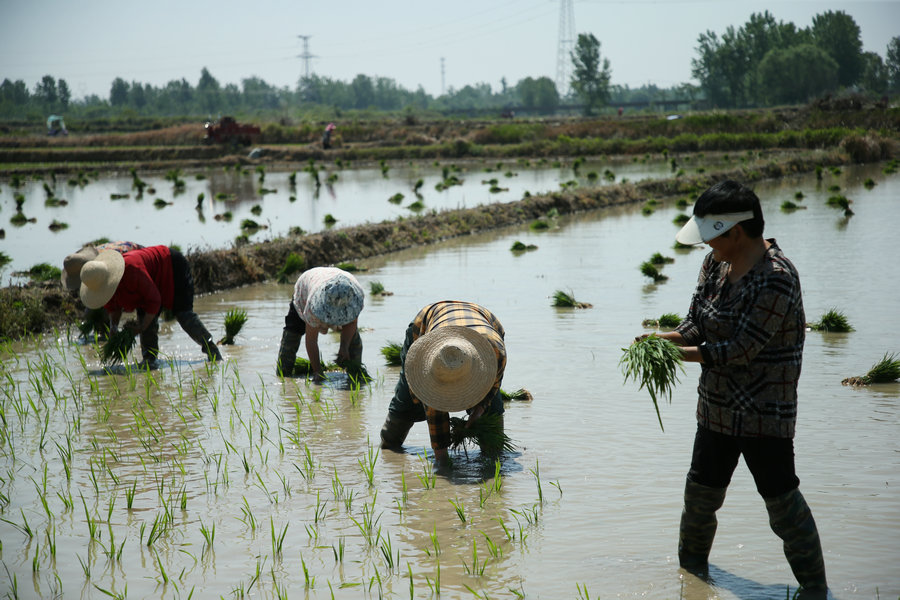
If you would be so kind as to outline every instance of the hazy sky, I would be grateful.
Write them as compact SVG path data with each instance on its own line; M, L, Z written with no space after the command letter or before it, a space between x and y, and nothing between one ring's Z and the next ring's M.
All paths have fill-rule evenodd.
M107 99L114 77L160 86L182 77L195 85L204 66L224 85L255 75L276 86L294 88L305 67L301 35L309 35L310 72L348 82L358 74L389 77L408 90L421 86L431 95L468 84L487 83L498 91L502 77L511 85L527 76L556 78L561 0L343 0L278 2L263 0L80 0L0 0L0 79L23 79L31 90L44 74L65 79L76 98L95 93ZM699 34L709 29L721 34L730 24L740 28L752 13L769 10L776 19L807 28L815 15L829 10L845 10L861 28L864 49L884 56L889 39L900 34L900 1L846 0L842 2L721 0L575 0L574 5L574 32L592 32L601 42L601 55L611 60L612 82L636 87L648 82L667 87L691 80L690 67Z

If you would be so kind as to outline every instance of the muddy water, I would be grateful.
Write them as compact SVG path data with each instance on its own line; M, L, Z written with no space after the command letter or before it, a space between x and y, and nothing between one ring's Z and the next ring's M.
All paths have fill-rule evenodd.
M591 598L784 598L793 580L746 467L740 464L726 499L712 556L713 586L680 573L675 552L682 490L694 428L696 365L689 365L670 405L661 406L665 433L660 431L648 395L623 382L616 362L644 318L686 309L704 251L672 251L674 207L663 207L648 217L631 206L560 221L547 233L510 229L372 260L359 276L366 288L377 279L394 295L369 299L362 317L364 358L376 380L358 391L339 375L322 388L297 381L282 383L271 374L291 286L266 284L198 298L197 311L217 334L225 311L239 305L252 315L235 346L224 349L228 365L210 370L179 326L166 326L160 340L168 362L153 375L101 374L92 348L50 340L4 352L3 364L17 385L4 384L2 561L16 579L20 597L48 597L61 588L66 597L105 597L94 587L147 598L239 596L287 597L410 597L431 598L438 581L442 597L489 597L576 598L586 588ZM768 230L800 270L809 321L835 306L845 312L857 331L849 334L808 334L800 387L800 417L795 445L801 485L819 525L834 598L891 598L900 594L896 563L900 554L900 444L896 438L900 384L854 389L840 386L842 377L862 374L887 351L896 351L899 267L892 225L900 216L900 178L869 169L849 169L820 183L810 176L759 185ZM427 461L416 455L429 443L424 423L413 428L403 453L378 454L371 487L362 468L385 414L398 369L383 366L379 347L401 339L406 325L422 304L445 298L471 299L492 308L506 327L509 358L504 389L529 388L536 400L508 405L505 423L519 450L503 458L498 493L492 465L482 466L476 453L457 456L455 471L429 478ZM637 267L655 251L675 257L663 284L648 284ZM857 213L849 220L825 204L828 184L841 185ZM557 288L570 291L591 310L553 309L549 298ZM778 209L800 189L807 209L788 214ZM537 244L538 250L515 256L507 250L514 240ZM61 459L72 444L71 481L67 481ZM322 345L326 357L336 350L337 338L329 335ZM216 525L212 548L206 549L202 530ZM148 545L154 521L170 524ZM868 192L861 182L871 175L879 184ZM135 488L132 510L127 510L127 491Z
M587 162L574 174L570 163L556 167L549 161L445 163L463 183L440 191L434 187L443 179L442 169L430 163L418 166L406 164L390 167L386 175L379 168L347 169L321 165L318 190L309 173L297 170L295 187L290 186L290 171L267 172L261 182L258 172L248 167L240 174L234 169L181 174L185 186L179 191L161 174L138 174L149 185L139 197L133 188L131 175L92 178L84 185L70 185L66 176L60 176L52 187L55 197L69 204L47 207L43 181L28 180L18 191L6 182L0 186L0 218L7 237L0 242L0 249L14 259L7 271L25 270L40 262L55 264L83 243L100 238L119 239L124 237L143 244L161 243L201 249L228 247L242 232L242 221L250 218L263 227L247 233L255 242L285 235L295 226L312 233L324 229L326 214L335 218L339 227L411 216L419 211L453 209L521 199L526 192L541 193L560 189L560 183L574 181L583 186L595 186L618 182L671 176L669 164L642 159ZM23 215L36 221L17 227L8 221L15 213L15 193L24 195ZM52 233L48 228L54 220L68 224L67 228ZM418 179L424 180L418 198L412 190ZM388 200L397 194L404 196L397 203ZM231 220L218 219L227 212L232 214ZM419 200L423 208L409 207ZM593 170L597 178L587 177ZM491 191L493 178L497 189ZM158 199L167 204L156 205Z

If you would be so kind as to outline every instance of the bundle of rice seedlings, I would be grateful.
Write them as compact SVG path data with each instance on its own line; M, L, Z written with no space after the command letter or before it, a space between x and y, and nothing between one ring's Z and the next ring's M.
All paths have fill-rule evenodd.
M851 332L855 330L849 323L846 317L842 312L832 308L822 315L819 321L806 324L812 331L838 332Z
M834 207L844 209L844 216L850 216L854 214L849 205L851 201L843 195L839 194L838 195L830 196L827 201L827 205Z
M794 211L800 209L806 209L806 206L799 205L794 202L789 200L785 200L781 205L781 210L787 212Z
M399 204L404 199L404 195L403 194L398 192L393 195L389 198L388 199L389 202L395 204Z
M230 345L234 343L234 339L248 319L247 311L239 308L235 308L227 311L225 318L225 335L217 342L220 344Z
M386 346L382 347L380 351L385 358L387 366L401 366L401 347L400 343L390 342Z
M674 258L667 257L656 251L651 257L649 262L655 265L662 265L667 264L674 263Z
M84 318L79 325L79 329L82 335L86 338L94 332L101 337L105 336L108 332L108 326L106 312L102 307L98 309L88 309L85 313Z
M623 348L623 355L619 362L625 377L625 383L630 378L640 383L639 390L646 387L654 406L662 432L664 430L658 405L658 398L662 397L671 402L671 396L674 383L678 382L677 368L684 372L681 350L675 344L668 340L652 334L635 342L627 348Z
M678 314L672 313L665 313L657 319L646 319L642 322L642 326L647 327L673 328L680 324L682 319Z
M591 308L592 304L577 301L572 294L567 293L561 290L556 290L553 296L553 306L563 308Z
M451 440L450 449L456 450L461 448L465 449L472 444L478 445L483 455L498 455L503 452L513 451L515 447L511 440L504 432L502 415L485 414L468 425L468 420L457 417L450 417L450 436Z
M667 280L667 276L661 273L653 263L649 261L645 261L640 265L640 270L643 275L650 278L655 282L659 282Z
M311 374L311 366L309 360L298 356L295 360L295 364L293 374L296 376L307 376ZM321 367L323 372L334 371L338 371L342 369L335 363L326 363L320 360Z
M681 227L689 221L691 217L688 214L680 213L673 219L673 223L678 226Z
M373 379L362 362L355 360L347 360L337 364L338 368L344 370L350 378L351 380L362 383L367 383Z
M498 390L504 402L509 401L533 401L533 396L529 391L523 388L520 388L512 392L507 392L502 389Z
M510 249L513 252L523 252L537 249L537 246L533 244L526 244L522 242L517 240L512 245Z
M842 385L868 385L878 383L891 383L900 379L900 360L895 353L888 354L887 351L881 360L877 363L862 377L851 377L847 378L842 381Z
M105 365L111 365L124 360L135 344L136 338L135 334L127 327L126 327L110 335L101 348L100 355L101 363Z

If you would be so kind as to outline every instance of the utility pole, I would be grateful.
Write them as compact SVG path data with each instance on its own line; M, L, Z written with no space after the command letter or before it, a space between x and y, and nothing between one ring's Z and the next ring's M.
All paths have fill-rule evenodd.
M316 55L311 54L309 51L309 39L313 36L309 35L298 35L298 38L303 39L303 52L298 57L304 60L304 78L309 78L310 74L310 58L316 58Z
M440 61L441 67L441 95L445 95L445 58L441 57Z
M560 0L557 60L556 75L556 86L561 99L569 95L571 67L571 53L574 48L575 38L575 32L573 0Z

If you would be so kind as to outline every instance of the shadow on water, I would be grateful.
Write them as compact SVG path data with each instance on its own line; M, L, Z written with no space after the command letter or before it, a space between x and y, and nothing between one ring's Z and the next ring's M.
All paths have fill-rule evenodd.
M711 564L709 568L709 577L705 580L684 571L683 599L688 600L708 599L710 593L716 589L726 590L738 598L745 600L778 600L786 598L788 600L833 600L831 593L825 594L821 592L799 592L796 585L786 584L763 584L748 578L742 577Z

